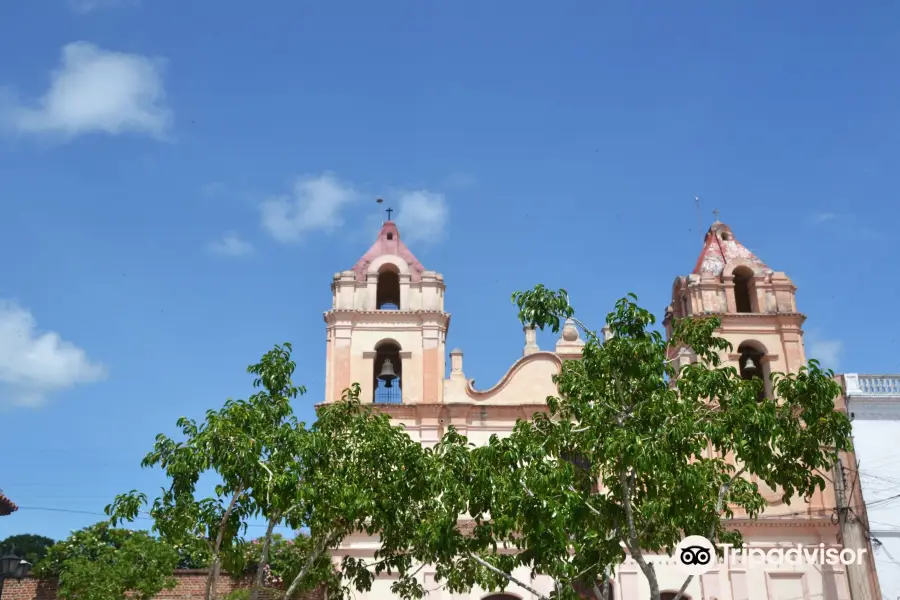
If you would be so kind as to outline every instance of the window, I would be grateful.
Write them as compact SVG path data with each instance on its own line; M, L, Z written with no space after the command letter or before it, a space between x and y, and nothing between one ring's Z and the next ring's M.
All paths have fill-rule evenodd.
M493 594L485 597L481 600L521 600L516 596L509 594L501 593L503 594Z
M666 592L661 592L660 596L661 600L674 600L678 595L678 591L664 591ZM685 593L681 595L681 600L690 600L690 596Z

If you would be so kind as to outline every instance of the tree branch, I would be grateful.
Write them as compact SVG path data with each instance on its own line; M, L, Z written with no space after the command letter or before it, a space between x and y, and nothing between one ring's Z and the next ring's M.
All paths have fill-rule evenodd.
M244 489L244 485L239 485L228 506L219 524L217 537L215 544L215 551L217 555L220 552L225 530L227 523L230 518L236 504L239 499L243 494Z
M331 537L330 535L324 535L316 545L300 572L294 579L282 597L286 600L292 596L301 582L313 565L321 556L325 549L328 545Z
M269 520L263 544L261 550L260 559L257 568L251 594L251 600L258 600L260 588L262 587L265 569L268 563L269 553L274 527L280 519L280 513L276 512Z
M523 588L536 596L538 600L550 600L549 598L530 586L519 580L511 575L506 573L477 556L470 553L469 557L477 563L495 574L505 578L509 581Z
M663 361L664 364L669 364L673 363L683 356L688 353L688 347L682 347L676 354L676 355L669 359Z
M724 484L720 487L716 505L716 516L720 513L724 507L725 500L728 492L736 479L744 473L746 469L746 465L735 472L733 476ZM690 575L686 579L678 593L673 600L680 600L683 594L692 580L694 576ZM714 523L710 528L708 539L712 542L715 535L716 524Z
M580 320L575 317L566 317L572 320L574 324L581 328L585 333L587 335L591 335L594 337L599 339L599 337L595 331L589 328ZM559 316L565 316L560 313Z
M693 579L694 575L689 575L684 582L673 600L680 600L685 591L690 583Z
M243 495L244 489L244 485L239 485L232 498L218 525L218 532L214 546L213 557L213 561L209 572L207 584L207 600L216 600L216 589L221 567L221 561L220 552L227 524L233 512L235 506L239 498Z
M609 577L605 572L604 574L604 582L602 592L599 588L595 582L593 585L593 590L596 600L608 600L610 586Z
M647 578L650 586L651 596L651 600L659 600L659 589L653 565L648 563L643 556L635 525L633 509L631 502L632 489L629 477L624 470L619 473L623 496L623 507L625 512L628 531L625 543L633 559L636 561Z

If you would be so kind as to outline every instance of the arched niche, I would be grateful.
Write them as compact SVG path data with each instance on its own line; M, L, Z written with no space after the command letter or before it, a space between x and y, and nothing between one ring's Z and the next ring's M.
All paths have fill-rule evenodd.
M403 369L400 344L392 339L383 339L374 346L375 356L373 363L373 403L380 404L402 404ZM387 376L392 373L393 379Z
M754 340L748 340L741 343L738 347L737 351L739 358L738 370L742 379L749 380L756 378L762 379L763 387L759 394L759 400L764 399L770 392L770 383L769 378L770 372L769 361L767 357L767 350L762 344Z
M758 312L755 284L755 275L752 269L745 265L739 265L732 271L735 300L736 312L741 313L751 313Z
M401 305L400 272L396 265L389 263L385 263L377 270L376 307L377 310L401 310Z

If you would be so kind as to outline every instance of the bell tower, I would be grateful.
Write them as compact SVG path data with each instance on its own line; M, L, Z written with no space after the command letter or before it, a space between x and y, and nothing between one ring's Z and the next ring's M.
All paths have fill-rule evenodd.
M438 403L442 401L445 366L445 343L451 315L444 312L444 283L441 274L426 270L402 241L398 229L390 219L384 222L376 241L351 269L335 274L332 281L333 307L323 315L326 325L326 403L339 400L343 391L353 383L360 383L362 401L380 404L407 404Z
M771 269L737 240L729 226L716 220L706 234L703 248L692 274L676 278L672 291L672 299L663 322L667 335L671 336L674 320L687 316L715 315L721 319L721 328L717 334L733 344L733 351L726 359L734 365L744 378L761 377L766 384L766 392L771 394L770 372L797 372L806 362L801 327L806 317L796 310L796 288L785 274ZM680 353L679 363L690 362L695 358L688 351Z

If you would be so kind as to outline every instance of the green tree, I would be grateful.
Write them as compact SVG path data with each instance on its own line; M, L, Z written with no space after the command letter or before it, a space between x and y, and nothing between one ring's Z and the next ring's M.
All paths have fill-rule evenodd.
M498 590L514 583L547 600L528 583L511 575L522 565L557 582L552 598L577 598L576 588L592 590L597 599L607 596L609 575L627 557L634 559L649 582L652 600L661 598L656 573L645 555L670 552L685 535L701 535L713 541L741 544L739 533L728 529L726 520L738 506L755 518L767 504L756 486L744 476L753 475L782 492L785 503L826 487L822 474L834 465L836 451L850 447L850 425L846 416L834 410L834 401L841 391L830 373L813 360L796 374L771 376L778 400L760 399L761 380L744 381L733 367L723 365L720 357L731 350L728 343L714 334L720 323L716 318L679 320L669 341L653 328L654 317L636 304L634 295L620 300L606 322L613 336L606 342L576 319L566 291L539 287L512 295L522 324L558 332L566 319L572 319L586 334L582 360L566 361L555 379L559 396L547 398L548 412L517 423L511 435L475 449L452 428L434 451L439 460L429 474L441 490L439 501L432 501L432 515L411 544L417 557L437 564L437 578L454 591L467 591L475 584ZM699 360L676 371L672 357L689 347ZM475 519L468 530L460 528L456 519L466 511ZM715 449L714 459L705 455L708 448ZM735 456L736 467L724 459ZM497 549L514 548L510 555Z
M224 562L236 567L242 563L243 534L249 517L261 513L270 521L266 540L287 509L282 505L284 477L274 478L273 467L277 470L291 464L304 429L296 423L290 402L306 389L292 385L291 378L296 364L290 360L291 345L286 343L265 354L260 363L248 367L248 372L255 375L254 387L261 390L246 400L228 399L221 410L209 410L202 424L183 416L177 421L184 441L176 441L162 434L157 437L154 450L143 459L143 467L161 466L172 483L153 503L150 513L155 522L154 528L166 540L191 554L208 556L210 566L206 592L207 600L217 599L217 582ZM134 519L147 500L146 495L134 491L117 497L106 509L113 522ZM215 497L197 500L196 484L204 473L214 473L221 482L215 489ZM265 564L265 552L257 579L261 579Z
M314 546L309 535L302 534L291 540L279 534L273 535L252 541L246 546L245 557L248 566L255 571L257 567L265 562L264 577L257 583L258 589L278 590L283 592L285 583L291 583L303 568ZM323 584L336 590L340 584L338 573L335 570L330 555L322 553L298 587L297 592L307 591ZM263 562L264 551L267 554ZM269 543L266 548L267 538Z
M56 577L59 582L59 597L65 600L120 600L127 596L136 600L150 600L163 590L173 588L176 583L172 575L178 561L178 554L174 548L143 531L134 531L113 528L106 521L72 533L70 537L52 546L44 558L35 565L34 572L39 577Z
M292 503L297 509L288 522L296 527L299 523L310 529L309 538L305 540L304 561L293 580L286 580L285 599L322 576L312 575L324 557L350 534L361 532L380 537L381 546L371 563L346 555L338 569L346 585L338 589L334 588L335 580L329 580L331 597L347 596L350 589L370 591L375 575L386 571L397 574L393 592L408 597L420 590L414 579L418 569L409 546L436 491L430 483L432 468L431 454L407 434L402 427L393 425L389 417L360 402L360 385L354 384L344 392L340 401L320 407L317 421L310 429L296 464L295 478L299 483L294 492Z
M260 547L252 596L256 599L269 565L269 550L275 526L283 523L295 529L309 528L310 534L290 557L297 563L284 582L286 599L300 590L324 584L335 594L347 592L335 575L328 554L350 533L365 531L381 536L384 547L374 568L408 572L412 563L407 547L414 528L421 522L416 512L423 504L427 488L426 452L399 427L392 426L388 417L360 404L358 384L350 387L339 402L320 408L317 422L311 428L295 420L290 402L305 391L291 381L296 365L290 358L291 346L285 343L263 356L261 362L248 368L259 391L247 400L228 400L222 409L209 411L201 424L183 416L178 422L184 440L177 441L160 434L153 450L143 461L143 466L162 466L171 483L149 508L156 532L184 556L207 557L210 565L206 600L217 599L216 582L221 568L242 569L246 564L245 543L242 537L249 516L260 515L269 523ZM147 501L146 495L134 491L119 496L105 509L113 524L134 519ZM362 562L347 558L340 569L357 589L370 588L374 576ZM196 499L196 483L206 473L216 474L221 481L213 498ZM414 501L403 503L398 500L408 497Z
M48 549L56 543L53 539L43 536L31 534L20 534L7 537L0 542L0 553L12 552L33 564L35 564L46 555Z
M246 479L251 482L248 492L258 514L267 520L267 530L259 547L261 555L255 560L256 572L250 596L251 600L257 600L265 575L269 570L269 549L275 527L290 516L296 508L294 500L295 492L300 484L296 476L296 464L301 455L307 432L305 425L297 422L293 415L291 401L306 392L305 388L294 386L292 377L297 365L291 358L291 345L287 343L267 353L259 363L248 368L248 372L255 375L254 387L261 390L252 396L249 405L238 425L251 447L256 450L256 465L250 461L243 467L248 473Z

